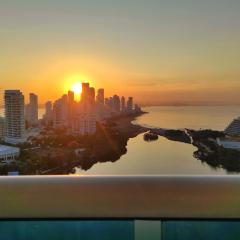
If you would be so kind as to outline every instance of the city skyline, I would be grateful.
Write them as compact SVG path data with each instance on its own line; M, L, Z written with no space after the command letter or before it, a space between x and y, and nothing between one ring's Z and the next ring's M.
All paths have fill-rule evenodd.
M104 0L100 4L96 1L77 1L71 0L66 3L59 1L37 2L25 0L20 2L14 1L1 3L0 13L1 41L2 47L0 61L2 67L0 73L0 89L22 89L24 96L31 92L38 92L40 104L47 102L49 95L53 101L75 81L89 82L97 89L104 85L110 96L117 92L121 95L134 96L138 103L152 105L177 104L198 105L202 104L210 105L239 104L240 74L238 65L240 41L240 35L238 29L240 2L232 0L228 1L219 0L187 1L180 2L172 1L126 1L116 2Z
M87 82L74 82L69 88L64 91L59 93L59 95L55 97L57 98L53 98L50 96L48 97L45 102L39 102L38 100L39 96L39 92L35 91L36 92L31 91L26 93L23 92L21 88L3 89L2 88L0 92L1 100L0 104L1 103L0 107L4 107L4 100L3 102L4 94L7 91L21 91L24 97L25 97L25 101L24 101L26 109L28 108L32 101L36 101L37 102L37 106L41 108L41 107L45 106L46 103L56 101L60 97L66 95L70 93L73 93L73 100L78 103L80 103L82 98L83 89L82 85L89 84L91 83ZM118 93L110 94L106 94L106 92L105 88L101 87L97 89L95 87L91 87L95 91L95 99L96 103L103 100L99 100L99 94L103 96L104 100L106 100L106 98L110 98L114 96L124 97L127 94L119 95L120 94L116 95ZM132 99L132 96L128 96L131 97ZM26 97L29 96L29 98Z
M74 83L71 88L73 90L68 90L67 94L63 94L60 98L55 99L53 102L49 101L45 102L45 114L39 118L38 112L39 110L38 95L34 93L29 93L29 100L25 102L26 96L19 90L4 90L4 116L0 115L1 119L0 134L1 132L0 139L4 138L7 143L16 144L22 143L27 141L37 133L33 133L27 134L28 130L26 129L34 129L38 130L45 126L52 127L55 129L67 129L67 135L83 136L88 135L94 135L97 130L96 126L98 121L101 122L114 117L121 117L136 113L141 113L141 107L133 102L133 97L128 97L127 102L126 103L124 95L120 98L117 94L106 98L104 88L101 88L96 91L88 82L83 83ZM77 99L76 95L80 95Z

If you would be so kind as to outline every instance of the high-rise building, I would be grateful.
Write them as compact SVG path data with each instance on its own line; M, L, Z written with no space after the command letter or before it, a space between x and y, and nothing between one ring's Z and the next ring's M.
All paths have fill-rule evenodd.
M89 89L89 103L92 105L94 105L95 101L95 88L91 87Z
M43 118L46 123L49 124L53 119L53 108L52 103L53 102L49 101L47 103L46 101L45 108L45 113Z
M109 100L109 106L112 110L113 108L113 97L110 97Z
M16 144L21 143L25 141L25 130L24 109L24 97L20 90L7 90L6 89L4 99L5 97L5 129L6 131L5 136L5 140L7 143Z
M95 133L96 131L96 118L95 114L89 113L82 113L76 116L75 116L72 122L72 134L78 136L87 135L91 135Z
M4 139L5 135L5 119L2 117L0 117L0 138L1 140Z
M62 126L63 122L62 117L62 101L63 100L59 99L55 101L53 105L53 124L55 128L63 127Z
M123 95L121 98L121 111L124 112L126 111L126 105L125 98Z
M108 108L109 106L109 98L105 98L104 101L105 104Z
M68 123L68 97L67 95L63 95L62 98L61 98L54 102L53 107L53 124L55 128L67 127Z
M133 98L131 97L129 97L127 103L127 111L129 112L133 110Z
M88 101L89 97L89 83L82 83L82 88L81 101L82 103L86 103Z
M87 112L90 111L90 90L89 83L82 83L82 87L81 102L81 107L83 112Z
M38 123L38 96L33 93L30 93L29 97L30 101L28 105L26 107L26 115L25 117L28 123L33 126L33 125L37 125Z
M89 86L89 83L82 83L82 88L81 103L81 107L83 112L90 112L94 110L95 102L95 90L94 88Z
M71 126L71 123L73 118L75 107L75 96L73 91L69 91L68 94L68 126Z
M97 98L96 100L97 104L104 105L104 89L98 89Z
M100 121L106 117L106 112L107 114L106 107L104 105L104 89L102 88L100 89L98 89L96 99L96 112L98 120Z
M74 92L72 91L68 91L68 99L69 103L74 103L75 97Z
M113 110L117 112L120 112L121 105L120 102L120 97L116 95L114 95L112 99L114 100L112 100L113 102Z

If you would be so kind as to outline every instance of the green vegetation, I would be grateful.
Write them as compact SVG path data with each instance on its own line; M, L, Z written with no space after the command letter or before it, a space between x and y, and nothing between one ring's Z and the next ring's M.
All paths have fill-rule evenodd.
M48 126L41 132L39 136L31 139L31 143L25 143L17 146L21 148L21 154L18 160L12 164L1 166L0 169L0 173L4 175L11 171L19 171L20 174L26 174L30 175L35 174L66 174L73 173L75 167L79 167L86 171L98 162L117 161L121 156L127 152L126 146L129 138L134 137L140 133L141 133L147 130L139 126L136 126L130 123L138 114L131 114L133 115L111 119L105 124L97 123L97 132L93 135L77 136L69 135L67 128L58 129L54 129ZM76 149L85 149L79 156L75 152Z
M218 145L216 141L217 138L221 138L225 137L225 133L224 132L209 130L202 130L198 131L192 130L188 130L188 131L191 135L192 136L194 141L193 145L195 145L198 149L194 154L195 157L203 162L207 163L210 166L214 168L222 168L226 170L228 172L240 172L240 151L236 150L223 148L223 147Z
M201 161L206 163L213 168L222 168L229 172L240 172L240 151L236 150L228 149L222 147L217 144L217 138L225 138L225 133L220 131L208 130L210 129L204 130L193 130L189 129L183 130L167 130L159 131L159 128L151 131L162 135L170 140L183 142L187 143L191 143L190 139L192 136L193 144L196 148L197 146L198 150L194 152L193 156Z
M216 131L208 129L204 130L197 130L199 131L193 130L187 129L187 130L191 135L194 141L198 141L199 140L211 138L214 139L225 137L225 133L220 131Z
M191 143L189 136L182 130L165 130L164 136L170 140L174 141L178 141L186 143Z

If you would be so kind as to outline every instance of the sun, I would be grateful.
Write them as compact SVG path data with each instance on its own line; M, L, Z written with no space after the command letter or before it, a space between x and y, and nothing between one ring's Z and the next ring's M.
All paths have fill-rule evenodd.
M65 76L64 79L64 91L66 92L70 90L74 92L75 98L78 101L80 101L81 97L82 89L82 83L85 82L90 82L90 78L85 75L81 74L70 74L72 75Z
M82 92L82 85L79 81L78 83L74 83L71 88L71 89L75 94L80 95Z

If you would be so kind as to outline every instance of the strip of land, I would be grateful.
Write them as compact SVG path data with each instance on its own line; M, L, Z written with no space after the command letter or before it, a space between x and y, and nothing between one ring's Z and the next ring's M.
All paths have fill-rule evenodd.
M48 174L67 174L74 173L76 166L83 170L88 170L95 164L99 162L105 162L109 161L114 162L120 159L121 156L127 152L127 143L129 139L149 130L147 128L132 124L135 119L146 112L138 112L109 119L104 123L98 123L96 134L84 136L72 136L67 134L67 129L60 129L46 128L37 136L32 140L32 144L26 143L18 146L21 148L21 154L18 160L8 165L0 165L0 174L4 175L11 171L18 171L21 175Z
M194 145L198 149L193 154L194 157L199 160L206 163L213 168L221 168L225 170L230 173L240 173L240 151L233 149L228 149L223 147L219 145L217 140L221 138L225 138L226 137L225 133L221 131L207 130L200 130L184 129L180 130L168 129L151 129L150 132L157 135L165 137L170 140L177 141L185 143Z

